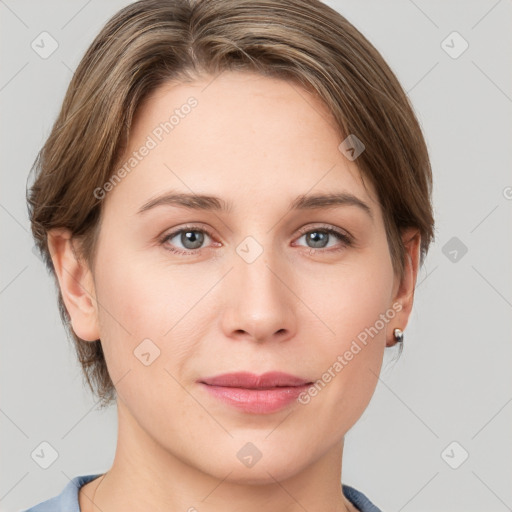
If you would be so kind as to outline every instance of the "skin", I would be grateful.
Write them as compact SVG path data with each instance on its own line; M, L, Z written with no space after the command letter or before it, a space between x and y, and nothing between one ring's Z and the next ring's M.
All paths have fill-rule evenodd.
M405 329L412 306L419 259L419 234L412 229L403 233L407 254L404 280L399 280L393 271L382 215L373 185L363 186L356 161L350 161L339 151L340 137L327 109L318 99L292 83L245 72L225 72L216 78L206 77L189 84L166 84L153 94L134 120L128 153L140 147L155 127L192 95L199 103L105 198L94 268L75 258L69 232L58 228L49 234L50 251L74 332L86 341L101 339L107 365L118 394L118 441L114 462L107 474L82 487L79 496L81 511L198 510L208 512L232 510L258 511L356 510L340 491L344 437L364 412L375 390L386 346L394 345L393 328ZM396 303L402 308L306 406L296 402L273 414L244 413L211 397L195 379L233 371L265 372L278 369L316 382L361 333ZM137 210L150 199L170 189L218 196L234 204L230 212L199 211L170 205L159 206L138 215ZM352 205L293 212L289 203L301 194L351 192L370 206L374 218ZM192 252L178 235L162 243L158 239L188 224L211 231L195 254L174 254L168 248ZM322 247L310 232L327 225L353 236L354 245L346 245L331 234ZM160 355L147 367L132 353L146 337L159 347ZM255 238L264 252L249 264L235 250L248 235ZM235 455L249 441L263 454L255 465L247 468Z

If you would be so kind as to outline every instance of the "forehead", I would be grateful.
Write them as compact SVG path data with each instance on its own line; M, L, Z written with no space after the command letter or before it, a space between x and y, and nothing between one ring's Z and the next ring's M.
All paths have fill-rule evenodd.
M116 168L124 167L126 176L107 196L108 202L122 202L131 212L141 207L141 202L169 189L191 193L215 195L224 198L237 208L239 203L261 208L280 203L289 205L291 198L310 192L349 191L375 206L375 191L370 182L363 186L356 162L348 160L338 148L342 140L333 117L323 102L297 84L248 72L225 72L215 77L207 76L190 83L167 83L158 88L139 108L133 122L128 148Z

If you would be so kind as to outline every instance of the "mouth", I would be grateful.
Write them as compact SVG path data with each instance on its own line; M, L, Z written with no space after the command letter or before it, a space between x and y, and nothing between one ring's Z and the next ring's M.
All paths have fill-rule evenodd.
M268 414L279 411L297 400L298 396L314 383L306 379L282 372L269 372L259 376L248 372L238 372L201 379L197 381L210 395L224 403L248 413L261 414Z

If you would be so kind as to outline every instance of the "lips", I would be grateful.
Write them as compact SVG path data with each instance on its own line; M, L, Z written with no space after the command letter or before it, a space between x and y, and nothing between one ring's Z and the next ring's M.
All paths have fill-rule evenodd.
M246 413L261 414L268 414L276 412L292 404L313 382L282 372L269 372L259 376L248 372L238 372L201 379L197 381L211 397Z
M259 376L249 372L240 372L224 374L212 377L201 379L198 381L205 384L213 386L232 387L250 389L270 389L278 387L293 387L307 385L312 383L306 379L282 372L275 371L273 372L268 372Z

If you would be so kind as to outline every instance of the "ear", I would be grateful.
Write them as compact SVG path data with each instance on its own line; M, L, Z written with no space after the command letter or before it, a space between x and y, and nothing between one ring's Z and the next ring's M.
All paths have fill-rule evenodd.
M58 280L64 303L69 314L73 330L77 336L86 341L95 341L100 338L98 325L97 304L92 273L84 260L78 257L69 230L60 228L49 230L47 238L49 249L56 275Z
M386 344L389 347L397 344L393 332L395 328L400 328L403 332L407 325L410 314L412 310L417 276L419 268L421 238L420 233L416 228L409 228L403 231L402 236L403 245L406 249L404 267L404 275L401 281L396 277L394 288L394 295L392 303L393 309L398 311L398 307L401 308L390 324L391 327Z

